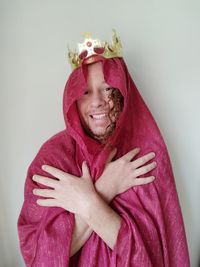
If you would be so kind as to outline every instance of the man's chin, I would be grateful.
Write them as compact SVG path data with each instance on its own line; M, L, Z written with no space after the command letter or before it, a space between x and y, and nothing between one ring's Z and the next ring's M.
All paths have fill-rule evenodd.
M96 140L100 141L102 143L107 140L107 139L112 133L115 127L115 124L109 124L103 127L86 127L86 124L84 127L85 132L91 137Z
M103 140L104 139L106 135L106 131L102 132L96 132L90 131L90 135L95 139L99 140Z
M92 138L102 142L102 141L106 141L107 138L112 134L113 130L114 129L110 129L112 128L108 126L107 128L102 129L98 131L95 129L93 132L91 128L89 131L90 135Z

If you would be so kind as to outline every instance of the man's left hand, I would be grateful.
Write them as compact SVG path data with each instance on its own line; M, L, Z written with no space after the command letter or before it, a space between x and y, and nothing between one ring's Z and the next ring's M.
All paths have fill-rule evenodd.
M32 194L44 197L44 199L38 199L37 204L41 206L52 207L60 207L65 209L72 213L76 213L80 215L84 214L93 197L95 197L97 193L96 193L94 185L91 178L87 164L83 161L82 168L82 176L81 178L62 171L54 167L47 165L43 165L41 168L59 180L52 179L44 176L37 175L33 175L32 179L37 182L51 188L47 189L34 189Z

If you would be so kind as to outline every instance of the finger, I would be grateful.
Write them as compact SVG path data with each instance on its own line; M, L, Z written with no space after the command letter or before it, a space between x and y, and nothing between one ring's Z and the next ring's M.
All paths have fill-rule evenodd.
M106 164L110 163L115 156L117 152L117 148L115 147L111 152L108 157L107 162L106 160Z
M141 175L145 174L154 169L157 165L155 161L149 164L134 170L134 176L137 177Z
M59 207L56 199L38 199L36 202L37 204L41 206L52 207Z
M125 154L122 158L126 160L127 161L131 161L133 158L134 157L139 153L140 149L141 148L134 148L134 149Z
M65 177L66 173L63 171L59 169L52 166L46 165L42 165L42 169L47 172L49 173L55 177L59 179L63 179L61 178Z
M86 162L87 161L83 161L82 166L82 177L89 178L90 178L90 174L88 166Z
M48 189L33 189L33 194L38 196L54 198L55 196L55 191L51 189L52 190Z
M58 181L55 180L44 176L34 175L33 175L32 179L37 182L43 185L53 188L55 188L58 182Z
M155 157L155 153L153 152L151 152L135 160L131 163L132 167L136 169L137 168L147 163L147 162Z
M149 176L151 177L147 177L134 179L133 184L135 186L147 184L152 182L156 179L155 178L154 176Z

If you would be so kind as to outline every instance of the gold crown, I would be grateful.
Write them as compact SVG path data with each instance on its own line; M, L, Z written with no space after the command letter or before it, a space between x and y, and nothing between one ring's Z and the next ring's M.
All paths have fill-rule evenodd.
M98 39L92 39L91 37L91 33L88 32L84 33L84 42L82 43L78 43L78 52L73 52L68 48L68 59L71 65L73 70L81 66L81 64L89 64L97 61L101 59L102 58L107 58L122 57L122 47L120 39L117 35L115 30L113 28L112 43L110 46L107 42L102 42Z

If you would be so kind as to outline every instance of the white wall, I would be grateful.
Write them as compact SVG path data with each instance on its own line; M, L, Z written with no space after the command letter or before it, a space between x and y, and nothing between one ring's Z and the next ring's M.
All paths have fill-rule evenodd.
M67 60L67 44L74 48L76 42L82 40L81 34L85 31L90 31L94 33L94 37L99 37L103 40L110 40L112 27L116 28L121 37L124 49L124 56L130 71L140 91L153 114L162 132L170 153L186 227L187 236L189 244L192 266L196 267L200 257L200 216L198 208L199 198L198 193L200 186L199 178L200 144L200 106L199 102L200 96L199 84L200 80L200 51L200 2L193 0L163 0L98 1L62 0L58 1L46 0L0 0L0 22L1 32L0 51L1 55L0 62L0 99L1 129L0 136L1 148L0 202L1 206L0 229L0 267L24 267L19 250L16 223L23 200L23 188L27 169L42 143L52 135L65 127L62 112L62 99L63 89L70 70Z

